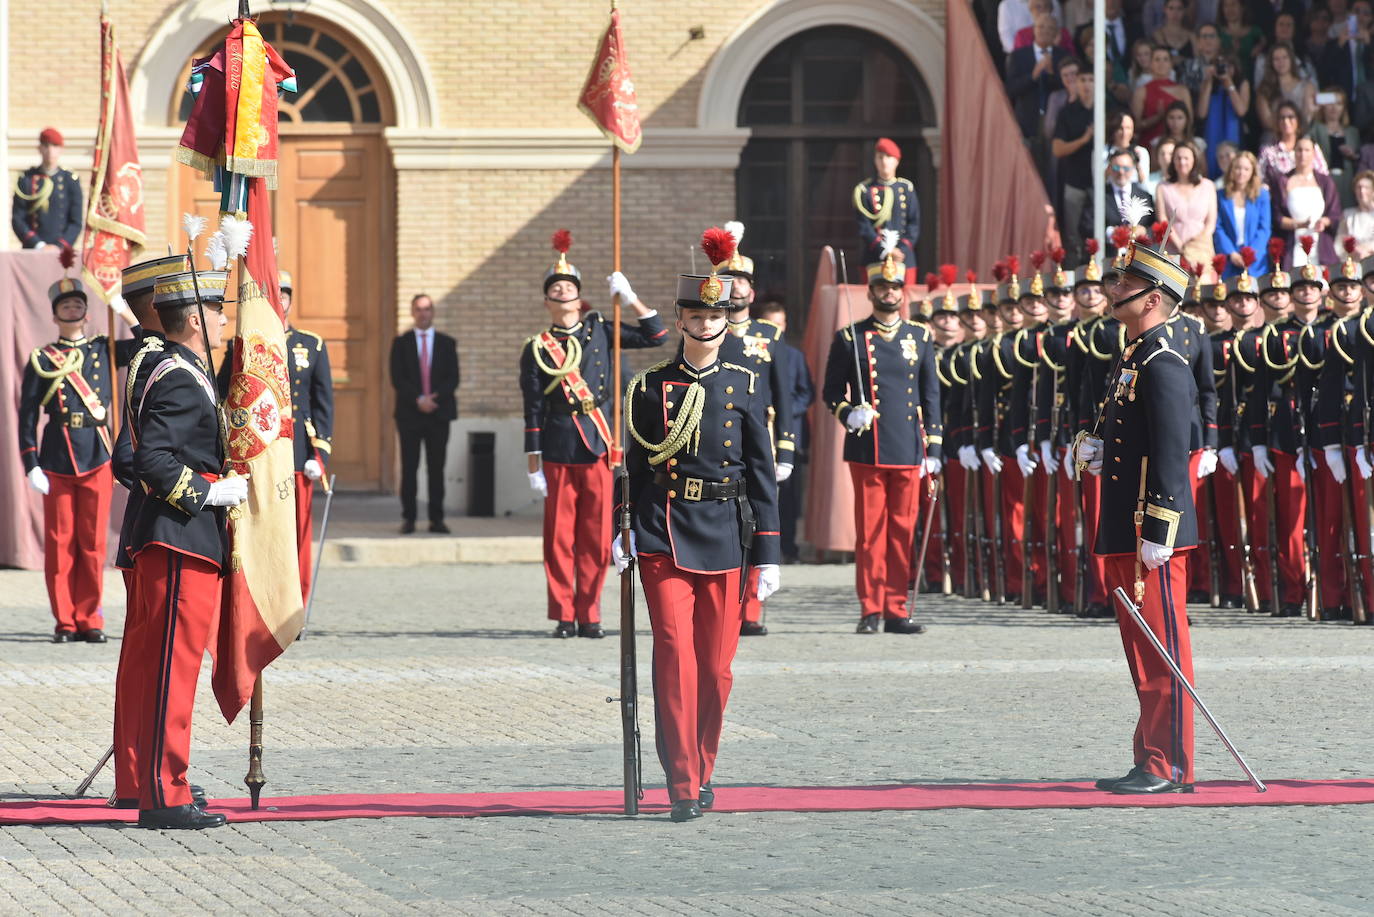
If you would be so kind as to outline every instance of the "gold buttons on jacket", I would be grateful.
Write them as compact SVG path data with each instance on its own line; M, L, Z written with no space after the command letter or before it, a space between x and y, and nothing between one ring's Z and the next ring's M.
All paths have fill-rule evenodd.
M727 386L725 390L727 394L733 394L734 388L733 390L733 386Z
M669 490L668 495L671 498L676 498L678 493L674 490Z
M734 406L733 403L727 402L724 408L728 410L733 409Z
M728 448L728 447L732 446L732 441L730 440L725 440L722 445Z
M729 428L733 426L733 421L731 420L726 420L724 423L724 427Z
M679 475L675 472L671 472L673 473L670 473L670 479L673 480L677 480Z

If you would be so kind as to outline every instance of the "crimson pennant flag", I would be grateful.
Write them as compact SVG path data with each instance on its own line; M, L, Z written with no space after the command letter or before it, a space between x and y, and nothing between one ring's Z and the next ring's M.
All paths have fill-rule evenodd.
M103 11L101 18L101 109L95 147L91 190L82 238L82 264L84 281L108 302L119 292L122 272L139 253L146 241L142 175L128 96L128 86L112 23Z
M639 147L643 138L638 107L621 28L619 10L613 9L608 27L602 37L579 99L579 109L589 116L610 140L625 153L632 155Z

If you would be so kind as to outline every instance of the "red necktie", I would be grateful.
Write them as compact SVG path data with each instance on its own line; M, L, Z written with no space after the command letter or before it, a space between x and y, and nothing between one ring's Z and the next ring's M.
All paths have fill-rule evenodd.
M422 394L428 397L431 393L431 364L428 334L421 334L421 355L420 359Z

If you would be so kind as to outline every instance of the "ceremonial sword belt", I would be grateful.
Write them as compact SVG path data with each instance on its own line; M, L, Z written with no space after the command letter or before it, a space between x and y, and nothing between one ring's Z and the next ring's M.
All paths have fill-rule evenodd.
M610 396L608 391L602 391L598 396L574 402L570 402L566 397L556 396L551 395L548 399L548 405L553 412L570 415L586 415L591 414L608 401Z
M58 410L48 410L49 418L54 422L70 428L103 427L107 426L107 418L104 414L98 417L90 413L79 411Z
M705 501L722 501L743 497L746 493L745 481L736 481L725 483L709 482L699 478L688 477L675 480L667 473L657 472L653 479L655 484L676 494L678 499L694 502Z

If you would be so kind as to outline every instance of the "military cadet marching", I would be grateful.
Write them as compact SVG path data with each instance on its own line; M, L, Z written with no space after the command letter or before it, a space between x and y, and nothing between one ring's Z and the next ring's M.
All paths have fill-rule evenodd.
M1094 550L1106 558L1108 590L1124 587L1184 675L1192 679L1192 661L1186 603L1186 552L1198 543L1190 477L1191 416L1177 407L1196 400L1194 377L1186 358L1171 346L1165 322L1183 297L1189 275L1164 253L1137 242L1129 251L1111 293L1113 314L1123 323L1129 338L1110 385L1102 417L1078 437L1073 454L1079 469L1098 470L1102 484L1102 521ZM1141 709L1135 732L1132 769L1122 778L1099 780L1098 787L1119 794L1191 793L1193 782L1193 708L1135 624L1123 611L1117 616Z
M222 476L225 462L224 419L208 357L220 344L225 320L222 309L227 272L165 274L157 279L153 295L166 340L153 368L137 397L137 443L133 460L138 483L148 492L133 526L128 551L134 562L134 588L142 604L142 627L125 637L131 659L142 661L140 684L133 686L140 703L137 748L139 825L160 828L206 828L224 824L224 815L207 813L196 804L187 778L191 719L199 670L220 605L221 579L227 567L229 546L225 510L247 500L247 477Z
M956 291L957 267L943 264L939 274L927 278L927 288L944 290L933 299L929 326L933 335L944 434L942 453L957 456L970 436L967 399L969 350L966 345L971 336L963 319L964 309L976 310L979 304L976 286L976 272L968 272L965 278L970 290L961 296ZM926 556L924 573L928 591L941 591L946 581L952 594L965 594L970 587L967 521L965 512L968 489L967 470L960 462L942 463L935 502L928 501L929 489L923 489L922 512L933 512L932 533Z
M853 197L859 235L868 263L874 263L887 256L888 247L884 243L882 234L885 229L897 232L897 243L891 254L901 269L899 280L904 285L916 284L917 266L914 248L920 232L920 204L913 182L896 176L902 153L899 146L889 138L879 138L874 147L875 177L866 179L854 186Z
M1015 464L1021 475L1019 501L1021 539L1020 543L1022 580L1019 597L1024 608L1046 602L1046 549L1048 509L1046 502L1047 489L1046 468L1039 459L1035 428L1042 377L1047 369L1044 364L1045 338L1051 335L1045 278L1040 272L1047 254L1037 250L1031 256L1033 272L1021 290L1017 305L1022 317L1021 327L1012 339L1013 375L1010 393L1009 421L1011 441L1015 450ZM1004 482L1003 497L1008 493Z
M766 409L755 372L721 358L733 278L713 272L710 276L680 275L676 286L677 325L684 337L676 356L635 376L625 394L625 416L630 439L626 453L632 520L629 546L616 534L613 555L623 571L628 554L637 554L653 633L653 675L658 756L667 776L673 822L697 818L715 802L711 784L742 620L741 589L751 565L759 568L757 595L762 602L779 587L780 546L773 453L766 424ZM711 228L702 243L712 265L728 260L734 239L721 228Z
M49 127L40 132L39 147L42 163L30 168L21 175L16 184L12 209L12 229L24 248L35 249L53 245L69 249L74 245L84 225L81 188L77 179L58 164L65 141L57 129Z
M316 333L300 329L288 322L293 303L294 283L289 272L283 270L278 273L283 313L288 319L286 342L291 389L293 420L297 430L294 440L297 553L303 603L308 603L314 570L313 559L313 502L314 484L324 478L332 447L334 400L328 350L322 337ZM221 397L227 398L231 378L235 370L234 340L230 340L217 376Z
M888 633L924 633L925 627L911 618L907 589L915 573L913 551L922 476L940 474L943 428L935 353L930 330L917 322L902 319L900 312L904 297L902 268L895 255L897 240L889 235L882 259L868 267L868 293L874 315L841 329L833 339L826 365L823 396L829 408L846 430L843 454L854 486L856 583L860 609L857 633L876 634L880 623Z
M53 319L60 333L56 341L34 350L24 366L19 403L19 445L29 485L43 496L45 579L55 624L53 642L103 642L102 582L113 479L112 458L115 451L109 414L114 407L113 390L117 367L110 366L111 350L108 336L87 337L84 332L89 307L82 281L63 277L49 288ZM116 343L116 364L125 364L137 343L133 340ZM126 308L120 314L138 333L137 322ZM40 440L39 419L47 416Z
M744 235L744 224L732 220L724 225L735 241L735 250L726 262L713 266L717 274L731 277L729 333L721 345L721 359L750 369L756 375L759 401L767 406L768 426L774 449L776 475L779 485L790 478L795 464L798 432L795 428L797 416L793 408L790 389L781 362L773 358L782 340L782 329L772 322L750 317L749 310L755 298L754 261L740 253L739 245ZM757 599L757 569L745 590L742 636L767 636L767 629L763 621L762 603Z
M544 498L543 547L547 586L547 617L556 623L554 638L603 638L599 602L610 557L612 486L610 447L613 439L604 406L613 395L612 328L599 311L583 311L581 272L567 258L572 235L560 229L552 239L559 258L543 277L544 304L552 324L526 341L520 356L520 386L524 401L525 445L531 487ZM621 324L622 348L661 347L667 334L656 312L640 302L623 273L609 276L610 292L636 312L638 325Z

